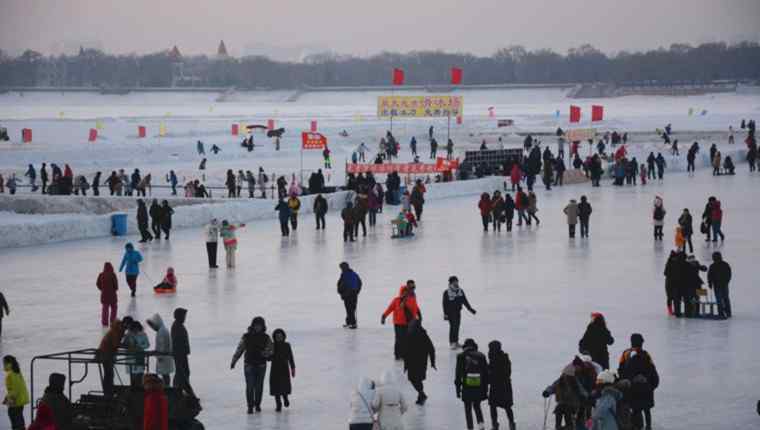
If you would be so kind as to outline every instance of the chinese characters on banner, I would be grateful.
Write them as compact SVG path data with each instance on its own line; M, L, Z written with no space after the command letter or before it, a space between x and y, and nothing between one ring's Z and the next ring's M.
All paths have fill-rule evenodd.
M374 174L386 174L394 172L401 174L429 174L445 172L445 171L458 169L459 161L457 160L448 161L440 157L435 164L407 163L364 164L347 164L346 173L365 173L370 172Z
M307 150L313 149L317 149L322 150L327 146L327 138L323 135L319 133L309 132L302 132L302 149Z
M379 96L377 104L377 114L379 118L400 117L457 117L463 114L463 96Z
M572 142L579 141L585 141L589 139L594 139L597 131L593 128L588 128L584 129L573 129L565 131L565 137L568 141Z

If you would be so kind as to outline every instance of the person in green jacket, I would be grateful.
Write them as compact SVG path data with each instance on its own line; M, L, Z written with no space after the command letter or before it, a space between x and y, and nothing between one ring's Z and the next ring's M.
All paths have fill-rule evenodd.
M29 403L29 394L18 363L15 357L7 354L3 359L4 369L6 373L5 381L6 389L6 396L3 402L8 408L8 416L9 416L12 430L22 430L26 429L23 413L24 406Z

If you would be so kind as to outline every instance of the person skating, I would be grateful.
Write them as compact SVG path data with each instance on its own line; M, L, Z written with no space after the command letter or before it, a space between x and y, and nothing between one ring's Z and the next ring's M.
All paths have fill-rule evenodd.
M328 208L328 204L326 199L321 195L323 194L318 194L314 200L313 207L313 211L315 215L316 223L316 229L318 230L322 229L323 231L325 228L325 216L327 212Z
M423 212L424 204L425 203L424 196L426 189L422 181L418 179L415 183L411 193L409 201L414 210L415 216L417 221L421 221L421 217Z
M704 210L702 214L702 221L700 229L701 233L706 234L706 242L710 242L711 238L711 228L712 230L711 221L711 217L713 204L717 199L713 196L709 197Z
M176 308L174 311L174 321L171 327L172 352L175 365L175 372L173 384L174 388L181 392L183 391L192 397L196 397L190 383L189 355L190 355L189 335L185 326L186 317L188 311L184 308Z
M527 225L530 225L530 220L525 214L526 210L528 209L529 203L528 195L524 192L520 186L518 186L515 201L515 206L517 210L518 214L518 219L517 226L521 226L524 220Z
M494 340L489 343L488 362L488 371L489 393L488 397L492 426L492 430L499 430L498 413L498 408L504 408L507 415L510 430L515 430L516 427L512 408L513 404L513 395L511 379L511 361L508 354L502 351L502 347L499 341Z
M587 197L583 195L580 202L577 206L577 212L578 218L580 222L580 230L581 238L588 238L589 232L589 224L590 216L593 211L592 206L588 202Z
M172 226L172 215L174 214L174 210L169 205L168 200L163 200L161 204L160 211L160 216L161 230L164 232L165 240L169 240L169 237Z
M385 324L386 319L388 315L393 314L394 332L395 336L394 349L394 356L397 361L403 359L403 350L405 338L408 330L408 324L412 320L421 318L419 308L414 294L415 284L414 280L408 280L406 285L400 286L399 295L392 300L387 308L383 313L381 317L381 324Z
M468 430L474 430L472 414L474 409L477 424L480 429L484 429L484 420L481 406L481 402L488 398L488 388L489 384L488 373L488 364L485 356L478 351L478 347L474 340L467 338L463 345L463 352L457 355L455 378L454 382L457 398L461 398L464 404L466 422Z
M217 218L213 218L205 228L205 234L206 246L209 268L212 269L218 268L217 263L217 258L218 242L220 235L220 229Z
M55 373L49 374L49 382L40 401L37 416L38 420L40 416L42 407L45 406L51 414L51 421L57 430L71 430L72 420L73 414L71 402L64 394L66 378L63 374ZM44 427L39 427L43 430L47 429Z
M710 218L710 223L713 234L713 242L717 242L719 235L722 243L724 241L725 237L721 230L723 214L720 200L714 199L711 205Z
M287 336L283 329L279 328L274 330L272 334L273 342L273 354L271 358L270 382L270 395L275 397L276 407L276 412L281 412L283 404L287 409L291 405L288 396L291 395L292 389L291 378L295 378L296 370L292 348L289 342L286 341Z
M654 391L659 387L659 375L650 354L643 349L644 337L638 333L633 333L630 340L632 346L623 353L619 361L618 374L620 378L631 382L631 387L624 396L633 411L632 421L635 428L651 430L652 424L651 409L655 406L654 397Z
M284 199L280 198L277 205L275 206L274 210L278 212L278 217L282 236L285 237L289 236L290 232L290 228L288 224L290 220L291 215L291 211L289 205Z
M103 271L98 276L96 283L97 288L100 292L101 312L101 323L103 327L108 327L116 319L117 311L117 300L118 280L111 262L105 262Z
M366 237L367 233L366 225L366 221L368 210L368 197L365 186L361 184L355 198L354 213L354 236L359 237L359 228L361 225L363 237Z
M352 393L350 403L351 414L349 418L349 430L373 430L373 426L377 421L375 417L375 412L372 406L375 396L375 383L366 377L362 377L357 386Z
M42 185L41 192L42 194L46 194L48 190L47 189L48 179L49 181L46 165L46 163L42 163L40 170L41 187Z
M449 342L451 349L456 349L460 347L459 343L459 332L461 321L461 315L463 306L474 316L477 312L471 306L464 292L459 286L459 279L455 276L450 276L448 282L448 288L443 292L442 301L443 314L444 320L448 321L449 325Z
M583 336L579 342L579 352L590 355L593 361L601 366L605 370L609 369L609 358L608 345L614 344L614 339L607 327L604 316L600 313L592 313L590 322Z
M578 370L572 362L564 368L559 378L557 379L542 392L543 398L548 398L552 395L555 395L557 405L554 410L555 418L555 429L559 430L561 429L582 428L584 417L584 412L583 404L589 396L588 392L584 387L576 373ZM565 426L561 425L564 420Z
M223 219L219 234L222 239L226 255L226 264L227 268L235 268L236 264L236 252L238 245L238 241L236 235L236 230L239 228L245 227L245 224L234 225Z
M156 357L155 371L161 378L165 386L170 386L170 374L175 372L175 367L172 348L172 341L170 332L166 327L160 315L157 313L145 321L147 325L156 332L154 343L154 352L159 353Z
M324 161L324 168L327 169L331 169L331 160L330 156L331 152L327 146L326 145L322 153Z
M537 198L536 194L531 190L528 195L528 205L527 209L528 217L528 225L530 225L533 218L537 226L540 224L540 220L537 218L536 213L538 212L537 203Z
M501 230L501 225L505 220L505 211L506 205L500 191L495 191L491 200L493 219L493 230L500 232Z
M430 138L430 159L435 159L437 153L438 143L434 138Z
M144 392L143 403L143 416L142 423L143 425L142 430L168 430L169 424L169 414L168 399L165 393L165 388L168 384L164 383L159 376L152 374L145 374L143 381Z
M504 217L506 225L507 232L512 232L513 221L515 210L515 203L510 194L507 193L505 196L504 205Z
M578 222L579 214L579 206L574 198L570 200L570 201L563 210L564 214L566 215L568 227L569 237L571 238L575 238L576 226Z
M157 240L161 240L161 221L162 211L157 199L153 199L149 210L151 221L151 228L153 235Z
M241 337L231 361L230 369L234 369L237 362L242 355L244 358L244 370L246 389L247 413L252 414L254 410L261 413L261 405L264 380L266 375L267 361L270 360L273 354L273 343L266 331L266 325L263 317L258 316L253 319L246 333Z
M664 206L664 202L660 196L656 196L654 202L653 208L653 212L654 240L663 240L663 232L664 220L666 213Z
M669 315L673 315L680 318L681 316L681 306L682 296L680 291L682 286L683 278L683 266L685 263L685 253L678 251L671 251L664 270L666 299L667 310Z
M690 253L693 253L692 234L693 236L693 219L688 209L686 207L677 221L681 229L685 243L684 248L685 252L685 245L688 244Z
M488 227L491 223L492 201L488 193L485 192L481 194L481 198L478 204L478 207L480 211L484 232L488 232Z
M374 398L371 404L373 410L377 412L379 426L379 430L404 430L404 426L402 416L407 412L407 406L405 398L402 392L399 388L397 378L394 371L390 370L386 370L381 377L379 386L376 388Z
M140 272L139 269L139 264L144 260L140 252L134 249L134 245L128 242L125 246L125 253L121 262L119 272L125 271L126 280L131 292L131 297L135 297L137 285L137 280Z
M141 239L138 243L145 243L149 241L152 241L153 237L149 231L148 226L148 210L145 203L142 199L138 199L137 202L138 205L136 214L138 229L141 235Z
M347 201L345 208L341 212L341 218L343 222L343 234L344 242L355 242L354 233L354 216L355 216L352 203Z
M361 291L362 285L362 281L358 274L352 270L347 262L342 262L339 266L341 273L339 280L337 282L337 291L344 303L346 314L344 328L357 329L356 311L358 303L358 297Z
M732 274L730 265L724 261L721 252L713 252L712 257L713 262L710 266L708 272L708 286L713 289L718 307L719 316L722 318L731 318L732 314L731 309L731 303L729 295L729 284L731 280Z
M598 375L596 383L597 390L600 394L597 400L591 416L592 430L619 430L618 420L617 405L623 398L623 394L619 388L615 385L615 374L609 370L605 370Z
M404 348L404 369L407 374L408 379L418 394L416 404L424 406L427 396L424 391L424 385L423 381L426 379L428 360L430 361L430 366L436 371L435 356L435 349L431 340L426 331L421 325L419 320L413 320L408 325L408 331L405 340L406 344Z
M656 156L655 162L657 169L657 177L660 182L663 180L664 170L667 166L667 164L664 158L661 153L658 153L657 158Z
M13 355L5 355L3 358L4 369L6 373L5 380L6 394L3 403L7 406L10 423L12 430L25 430L26 427L23 412L24 406L28 404L30 400L27 388L17 360Z
M300 200L295 193L291 193L287 203L288 207L290 210L290 222L292 230L295 231L297 230L298 222L298 215L301 205Z
M0 292L0 338L2 335L3 320L5 316L9 316L10 312L9 307L4 295Z

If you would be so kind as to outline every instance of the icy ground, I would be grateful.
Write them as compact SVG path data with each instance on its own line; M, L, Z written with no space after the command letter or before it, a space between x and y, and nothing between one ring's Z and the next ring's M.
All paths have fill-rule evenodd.
M541 429L543 420L542 390L574 355L591 311L604 312L617 343L611 347L611 360L615 363L632 332L642 332L662 378L653 412L655 429L750 429L759 426L754 404L760 397L756 376L760 371L758 334L757 244L758 174L749 176L741 163L736 177L713 177L703 169L693 179L684 174L667 175L665 183L626 188L575 186L539 192L540 227L518 229L510 234L483 234L476 206L477 195L434 201L426 206L421 230L412 240L389 240L388 210L375 230L353 244L343 245L336 215L331 213L326 232L314 232L312 218L302 219L300 230L288 239L280 239L276 220L256 222L241 231L237 270L207 271L202 232L198 229L178 230L169 241L139 247L146 258L137 298L131 301L121 276L120 313L144 319L159 311L167 322L176 306L189 308L192 382L205 407L199 418L211 429L346 429L349 393L361 375L376 377L392 366L393 327L379 325L380 314L406 278L416 279L425 324L438 350L438 371L429 370L426 389L430 397L424 408L412 406L405 418L408 429L464 429L463 404L455 398L453 384L455 354L447 349L447 325L441 318L440 301L448 275L456 274L478 314L464 316L462 338L474 337L483 349L491 339L500 339L512 359L516 417L519 429ZM0 353L17 355L29 382L29 362L33 355L96 346L100 340L99 295L93 284L104 260L119 262L125 240L112 237L0 251L0 281L13 313L6 319ZM667 318L665 311L663 269L677 216L687 206L698 219L708 195L720 197L725 211L726 244L715 247L695 235L696 258L706 264L714 249L720 249L733 268L732 297L736 315L729 321L704 321ZM246 416L242 365L231 371L228 363L240 336L256 314L266 317L269 330L284 327L294 348L297 370L291 409L275 414L273 398L266 396L262 415ZM339 261L348 260L365 281L359 308L359 331L342 330L343 306L335 292ZM590 240L568 240L562 208L570 198L587 194L593 207ZM665 242L652 243L650 207L655 195L663 196L667 210ZM177 296L156 297L149 288L170 264L176 268L180 284ZM39 367L35 387L37 397L51 368ZM410 404L415 398L411 386L403 380L403 390Z

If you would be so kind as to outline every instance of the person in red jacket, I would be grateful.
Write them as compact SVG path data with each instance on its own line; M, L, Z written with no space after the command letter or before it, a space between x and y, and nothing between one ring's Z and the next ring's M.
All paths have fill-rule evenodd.
M411 320L417 319L421 320L421 315L414 292L416 286L414 280L408 280L406 284L400 288L399 295L393 299L381 317L381 324L385 324L386 319L388 315L393 314L394 332L395 332L394 355L396 360L400 360L404 357L403 350L403 346L407 332L408 324Z
M488 226L491 222L492 202L490 197L488 193L482 193L478 206L481 215L484 232L488 232Z
M515 197L515 207L518 212L518 221L517 225L521 226L524 219L526 224L530 225L529 219L525 213L529 206L529 202L527 194L526 194L519 185L517 188L517 193Z
M32 423L28 428L28 430L59 430L55 423L52 410L46 403L40 403L37 409L37 414L35 419Z
M512 187L512 192L514 192L519 185L522 178L522 172L518 162L515 161L512 166L511 173L510 171L510 176Z
M721 203L719 200L715 199L716 200L712 203L710 217L710 223L713 233L713 242L717 242L720 235L720 241L724 241L724 235L721 230L722 219L723 217L723 212L721 207Z
M111 262L105 262L103 272L99 274L96 283L97 288L100 290L100 299L102 307L101 318L101 323L103 327L108 327L116 319L117 311L117 300L118 280Z
M143 384L145 392L144 397L143 430L168 430L168 400L164 391L163 381L156 375L147 373L144 377Z

